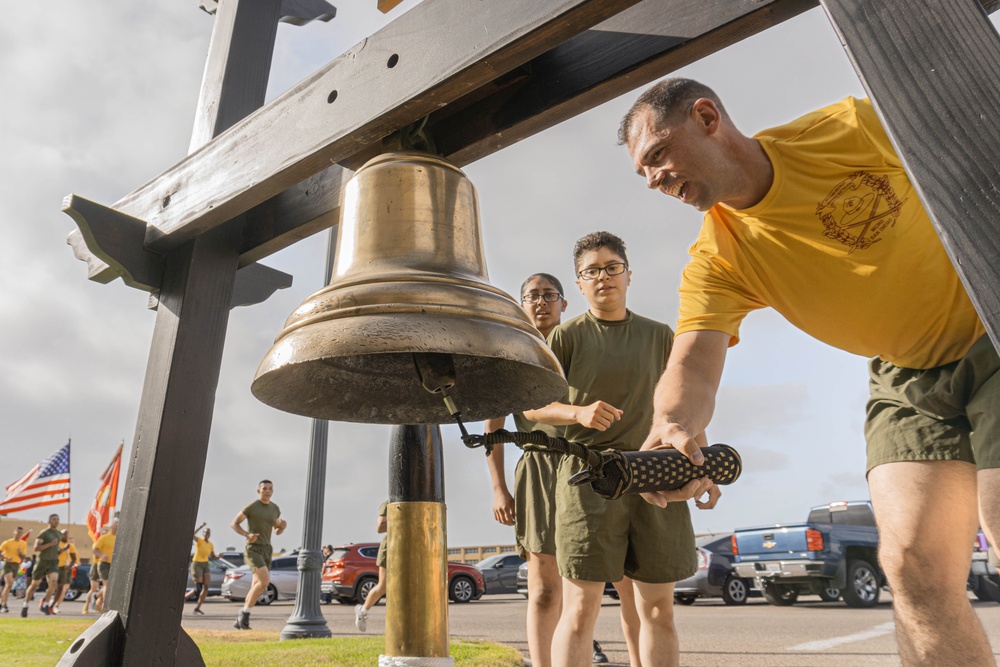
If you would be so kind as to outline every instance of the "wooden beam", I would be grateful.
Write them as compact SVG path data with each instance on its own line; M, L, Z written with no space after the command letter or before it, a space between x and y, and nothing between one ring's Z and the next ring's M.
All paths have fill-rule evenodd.
M1000 147L1000 38L980 5L973 0L821 0L875 106L879 116L994 343L1000 348L1000 205L1000 175L995 166Z
M499 3L459 0L426 0L209 144L115 204L116 209L149 223L146 240L149 249L162 252L245 211L418 119L630 5L637 0L509 0Z
M817 6L817 0L764 0L752 3L715 0L692 3L687 0L645 0L487 84L494 89L483 96L484 85L430 116L430 129L439 151L461 167L645 84L727 46ZM339 187L347 180L336 165L249 211L242 263L256 261L338 221ZM366 151L343 162L359 167L366 156ZM378 153L378 145L367 152Z

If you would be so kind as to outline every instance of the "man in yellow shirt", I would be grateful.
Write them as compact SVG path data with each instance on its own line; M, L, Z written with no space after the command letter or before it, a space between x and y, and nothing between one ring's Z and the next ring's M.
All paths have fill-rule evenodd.
M989 642L969 602L965 586L979 511L991 543L1000 535L1000 360L870 102L850 98L749 138L737 129L714 91L689 79L666 79L643 93L622 121L618 134L648 186L705 212L704 223L680 282L680 313L674 347L655 395L652 429L642 448L675 447L697 465L704 461L694 441L710 423L728 347L738 343L740 321L752 310L771 306L798 328L835 347L871 358L867 415L868 481L880 534L879 562L891 584L899 655L904 665L995 665ZM648 500L662 506L671 498L651 493ZM882 582L869 572L871 592Z
M185 596L185 600L197 595L197 603L193 613L201 615L205 613L200 609L207 596L210 582L209 559L216 559L217 557L214 551L214 546L209 540L211 532L204 522L195 531L193 538L195 542L195 552L192 558L191 569L192 579L196 586L195 590ZM204 528L204 537L199 537L198 531Z
M51 610L52 614L60 614L59 605L64 598L71 584L73 576L73 570L78 561L78 556L77 551L72 539L69 535L68 530L61 530L61 538L59 546L59 556L58 560L59 574L59 583L58 590L52 603Z
M0 543L0 557L4 559L2 593L0 593L0 613L8 613L7 600L22 561L26 558L22 539L23 527L15 527L12 538Z
M103 588L99 594L96 606L99 611L103 610L110 583L109 579L118 523L115 521L107 526L106 530L94 544L93 550L99 575Z

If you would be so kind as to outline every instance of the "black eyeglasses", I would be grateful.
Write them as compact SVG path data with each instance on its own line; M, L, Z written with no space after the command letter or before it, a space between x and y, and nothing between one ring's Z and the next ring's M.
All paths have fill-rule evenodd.
M589 281L598 278L603 270L609 276L615 276L620 275L625 272L628 268L626 264L621 262L615 262L599 268L589 268L582 270L577 274L579 278Z
M563 295L557 292L548 292L546 293L532 293L523 295L521 299L522 303L536 303L540 301L544 301L550 303L555 302L563 298Z

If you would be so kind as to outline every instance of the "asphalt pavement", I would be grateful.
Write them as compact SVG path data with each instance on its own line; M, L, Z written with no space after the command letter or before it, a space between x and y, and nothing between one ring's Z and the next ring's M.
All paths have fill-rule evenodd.
M744 606L726 606L719 600L701 600L690 606L674 605L681 645L681 664L685 667L858 667L900 665L893 633L891 597L884 593L882 602L873 609L852 609L840 602L825 603L813 596L805 596L793 607L774 607L755 597ZM526 599L519 595L497 595L464 604L449 603L450 634L453 638L484 639L512 646L527 656L525 624ZM619 619L619 602L605 597L595 635L609 657L611 667L628 667L628 659ZM194 603L185 604L182 623L186 629L230 630L241 605L221 598L209 598L203 607L205 615L193 615ZM266 607L255 607L250 619L253 630L272 632L277 636L294 610L294 602L282 601ZM353 606L334 603L320 608L334 637L358 636L353 620ZM1000 649L1000 605L972 600L973 605L996 649ZM374 607L368 619L368 635L384 634L385 601ZM65 602L62 606L64 616L79 615L82 604Z

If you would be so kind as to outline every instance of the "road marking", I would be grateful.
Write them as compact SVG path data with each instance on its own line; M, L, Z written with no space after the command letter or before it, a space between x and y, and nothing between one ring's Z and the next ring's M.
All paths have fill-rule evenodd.
M891 621L874 627L869 630L848 635L794 645L785 650L792 651L822 651L843 644L851 643L879 637L894 632L895 626Z

